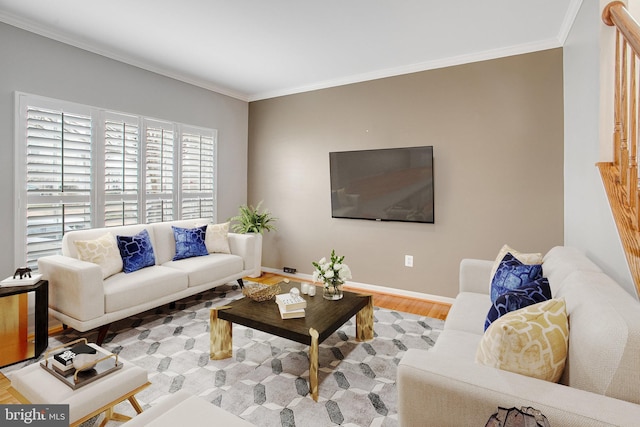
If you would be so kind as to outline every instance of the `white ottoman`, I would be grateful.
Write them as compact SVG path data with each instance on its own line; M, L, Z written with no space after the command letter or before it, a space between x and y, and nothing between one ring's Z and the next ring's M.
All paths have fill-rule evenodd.
M173 427L178 426L201 427L209 427L213 425L222 426L255 427L250 423L196 396L191 395L184 391L179 391L164 398L156 405L148 409L127 422L123 427Z
M103 412L107 412L105 422L110 419L123 421L131 418L113 412L113 407L117 404L128 399L137 413L143 412L134 395L149 385L147 374L145 370L119 358L119 362L124 363L121 368L93 382L74 390L46 371L38 362L8 374L12 386L7 390L22 403L43 404L69 404L69 421L71 426L77 425ZM100 350L105 351L94 344L89 344Z

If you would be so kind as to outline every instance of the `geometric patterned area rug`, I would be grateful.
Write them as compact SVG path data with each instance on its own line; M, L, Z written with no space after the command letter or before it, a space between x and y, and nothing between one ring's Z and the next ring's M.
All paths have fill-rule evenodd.
M233 324L233 357L225 360L209 360L209 309L242 297L237 285L228 284L179 301L173 310L167 305L126 319L113 324L103 347L148 371L151 386L135 396L144 409L154 406L165 395L184 389L258 426L308 427L341 425L348 426L399 426L397 414L396 368L403 355L408 348L430 349L442 329L444 321L375 307L374 312L374 340L359 343L355 339L355 316L319 346L319 397L317 403L310 397L308 384L309 372L308 346L239 325ZM68 330L50 338L49 346L54 346L82 337L95 342L96 334ZM127 401L115 407L118 412L133 416L135 412ZM84 425L99 425L102 416ZM111 421L106 426L113 427L123 424Z

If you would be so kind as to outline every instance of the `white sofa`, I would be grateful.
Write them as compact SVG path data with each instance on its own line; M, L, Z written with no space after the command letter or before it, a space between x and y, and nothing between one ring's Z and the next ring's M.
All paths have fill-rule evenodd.
M409 350L399 363L397 383L399 394L398 411L401 426L483 426L498 407L509 408L533 407L544 414L552 427L571 426L638 426L640 421L640 304L577 249L568 247L555 247L543 257L543 275L548 278L553 298L564 298L569 319L569 342L567 360L560 384L536 379L475 363L476 350L482 338L485 318L490 307L490 275L493 261L463 259L460 268L460 291L447 317L443 331L430 351Z
M66 233L62 242L62 255L41 257L38 261L38 270L49 283L49 313L66 325L80 331L87 331L101 326L97 341L99 345L106 335L109 325L113 322L235 280L242 286L242 278L255 272L255 237L251 234L227 233L231 254L217 253L173 261L176 250L172 226L191 228L208 223L204 218L187 220L116 227L79 230ZM109 231L114 235L133 236L144 229L148 232L155 256L155 265L130 273L120 272L104 279L101 268L97 264L79 260L74 241L97 239Z
M199 397L191 395L182 389L172 394L165 396L159 403L136 416L126 423L123 427L173 427L179 425L194 427L208 427L214 425L229 427L253 427L251 423L238 417Z

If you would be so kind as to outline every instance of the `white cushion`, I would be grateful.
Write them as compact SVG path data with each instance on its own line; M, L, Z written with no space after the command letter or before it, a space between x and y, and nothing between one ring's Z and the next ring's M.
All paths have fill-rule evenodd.
M214 280L222 279L236 274L243 269L243 260L240 256L223 254L210 254L205 256L189 258L176 261L170 261L163 264L163 266L181 273L182 274L186 273L188 276L188 286L192 287L210 283Z
M143 304L158 298L176 293L187 288L188 284L188 279L184 274L176 270L160 266L152 266L130 273L121 272L104 280L105 311L109 313Z
M102 271L103 279L122 271L123 267L123 263L115 237L112 233L109 232L96 239L92 240L76 240L72 242L78 252L78 259L99 265Z
M484 326L487 314L491 306L490 296L487 294L482 294L471 292L461 292L456 298L448 314L444 327L445 330L456 330L469 332L481 335L484 333Z
M640 303L623 290L615 281L602 272L575 271L566 277L557 295L565 299L570 322L569 351L565 372L561 382L566 385L636 403L640 403L640 394L637 386L640 382L639 356L640 346Z
M231 254L228 237L229 227L230 223L227 222L219 224L207 224L207 227L205 239L205 244L209 253L222 253Z
M467 360L469 362L474 362L475 354L483 335L463 331L447 329L441 332L438 336L435 345L430 351L442 353L448 356Z
M543 276L548 278L554 298L567 276L576 271L582 271L601 272L602 270L590 260L579 250L573 247L558 246L553 248L544 256L543 263Z

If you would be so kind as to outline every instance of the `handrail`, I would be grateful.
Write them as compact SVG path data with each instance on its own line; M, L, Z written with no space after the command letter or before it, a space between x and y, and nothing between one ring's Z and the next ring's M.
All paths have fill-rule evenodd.
M609 26L615 26L621 33L637 55L640 56L640 26L626 8L626 5L621 1L613 1L606 5L603 10L602 17L604 23Z
M639 296L640 294L640 178L638 168L638 148L639 142L638 128L639 116L638 107L640 74L637 66L640 59L640 25L631 15L622 1L613 1L606 5L602 14L602 20L606 25L615 27L616 31L615 45L614 104L613 163L598 163L628 263Z

